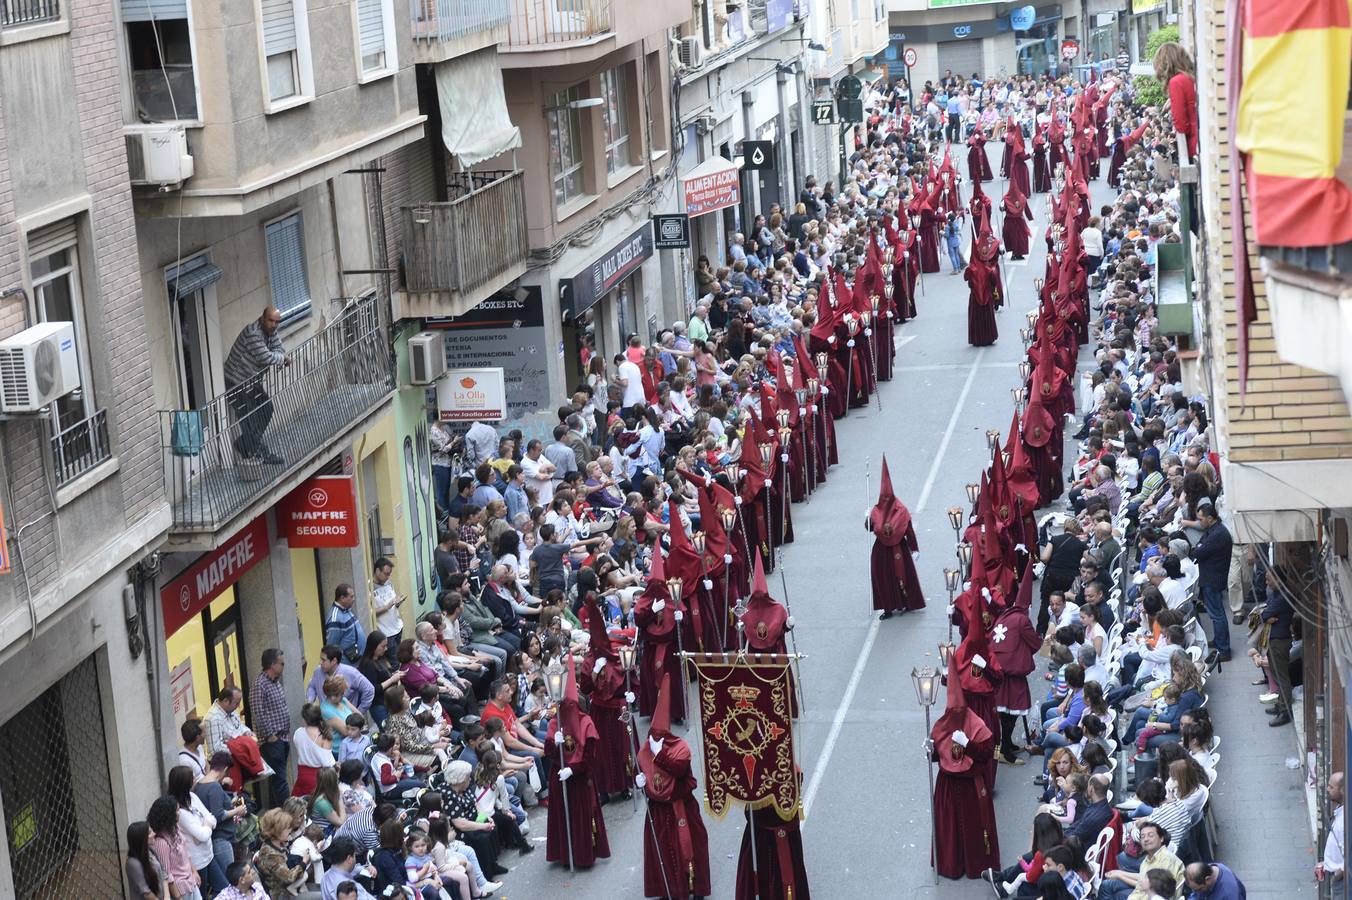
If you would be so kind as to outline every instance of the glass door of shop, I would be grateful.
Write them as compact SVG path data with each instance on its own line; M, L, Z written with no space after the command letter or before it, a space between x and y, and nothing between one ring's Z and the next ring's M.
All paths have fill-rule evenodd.
M228 684L243 689L247 702L248 684L236 587L232 585L196 617L186 623L166 640L167 660L175 728L188 718L204 716L218 692Z

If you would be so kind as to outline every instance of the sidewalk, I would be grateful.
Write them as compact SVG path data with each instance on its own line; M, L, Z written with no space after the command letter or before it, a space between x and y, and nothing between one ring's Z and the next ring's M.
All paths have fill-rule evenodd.
M1231 867L1245 885L1249 897L1316 897L1318 893L1312 869L1318 857L1311 832L1303 768L1288 769L1285 761L1298 755L1296 739L1292 725L1270 729L1264 708L1256 699L1260 689L1249 684L1257 672L1245 657L1238 657L1208 681L1209 706L1217 734L1221 737L1218 779L1210 794L1218 832L1217 860Z

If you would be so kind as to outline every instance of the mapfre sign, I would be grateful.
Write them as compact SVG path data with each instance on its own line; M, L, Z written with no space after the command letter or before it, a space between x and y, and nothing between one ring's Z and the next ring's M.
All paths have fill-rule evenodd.
M277 506L279 532L291 548L338 548L359 546L360 538L353 479L347 476L320 475L311 477L291 491Z
M260 516L218 548L202 556L184 572L164 587L161 592L165 637L170 636L187 623L260 561L268 556L270 550L266 519Z

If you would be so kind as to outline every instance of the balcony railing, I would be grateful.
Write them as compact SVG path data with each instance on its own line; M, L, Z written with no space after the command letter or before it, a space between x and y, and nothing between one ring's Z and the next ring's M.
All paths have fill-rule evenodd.
M63 486L111 458L111 454L105 410L101 409L91 416L53 435L50 439L55 478L58 487Z
M59 0L0 0L0 27L11 27L59 20L61 15Z
M412 37L416 40L430 40L449 41L506 24L511 19L511 0L411 0Z
M536 47L584 40L610 31L612 27L612 0L511 0L511 19L509 27L508 46L517 48Z
M402 208L402 228L404 255L404 285L409 292L450 291L467 292L487 282L525 258L528 251L523 176L519 171L455 173L450 187L457 197L450 201L407 206Z
M173 505L174 529L180 531L214 531L337 438L394 390L393 356L380 300L375 296L350 300L336 321L288 353L289 364L270 368L254 379L212 399L200 409L160 411L160 426L167 490Z

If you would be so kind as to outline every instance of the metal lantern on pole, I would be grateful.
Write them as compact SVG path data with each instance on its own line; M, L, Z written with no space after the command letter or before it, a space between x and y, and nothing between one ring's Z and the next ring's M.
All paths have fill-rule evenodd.
M678 576L673 576L666 579L666 585L671 596L674 600L679 601L683 595L684 580Z
M986 433L989 448L993 450L999 443L1000 437L1000 433L998 429L989 429Z
M961 577L962 573L958 569L946 568L944 571L946 587L950 595L950 601L959 588L961 583Z
M763 464L768 467L770 465L773 455L773 445L768 442L763 442L758 445Z
M776 418L781 430L788 427L791 416L790 410L785 409L781 409L776 412Z
M702 558L705 550L707 537L705 531L697 531L692 534L690 539L692 546Z
M543 668L542 672L547 694L552 704L557 705L563 701L567 685L567 671L556 656ZM568 851L570 873L574 872L575 868L572 847L571 820L568 793L565 785L561 785L561 792L563 796L565 823L567 827ZM567 767L563 741L556 744L559 754L559 764L561 769Z
M933 666L915 667L911 673L918 702L925 711L926 727L924 747L927 765L931 819L931 838L932 842L931 859L935 859L933 849L937 833L934 803L934 764L931 751L932 708L938 701L940 674Z
M1032 365L1028 360L1024 360L1019 363L1019 370L1022 381L1026 383L1030 377L1032 372Z
M950 506L947 511L950 524L955 533L955 541L959 538L963 522L963 511L961 507L955 506Z
M1016 410L1020 409L1022 405L1024 397L1024 389L1021 387L1011 388L1011 394Z
M725 531L731 532L736 522L736 509L724 506L720 508L719 513L720 519Z
M975 504L978 499L980 488L979 483L968 483L966 486L966 492L970 503ZM988 443L989 441L989 431L988 433Z
M1022 342L1025 348L1029 346L1031 342L1029 331L1026 329L1020 329L1019 334Z
M946 672L948 667L949 662L956 648L953 642L950 640L938 644L938 650L944 672Z
M815 360L819 373L824 373L827 371L829 364L829 354L825 351L818 351Z
M972 543L964 541L958 544L958 557L965 571L971 562L972 556Z

